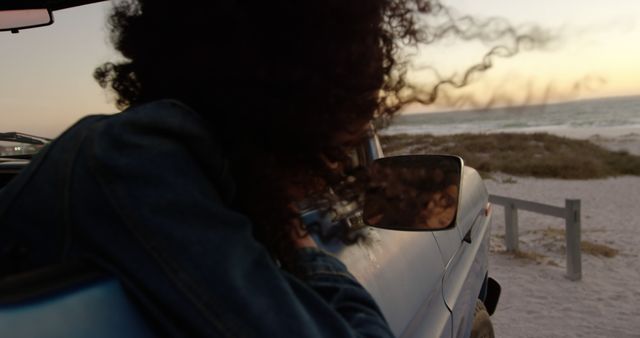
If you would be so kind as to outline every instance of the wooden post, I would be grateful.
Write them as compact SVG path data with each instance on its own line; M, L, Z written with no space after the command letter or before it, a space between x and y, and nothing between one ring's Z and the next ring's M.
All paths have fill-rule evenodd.
M514 203L510 203L504 206L505 218L505 227L506 235L505 239L506 243L506 250L509 252L513 252L518 251L519 247L518 220L517 209Z
M566 212L565 220L566 222L566 264L567 278L573 281L581 280L581 217L581 201L567 199L565 200Z

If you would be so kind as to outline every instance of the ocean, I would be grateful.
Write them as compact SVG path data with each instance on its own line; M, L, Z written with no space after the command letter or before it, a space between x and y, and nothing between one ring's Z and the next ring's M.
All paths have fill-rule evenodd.
M573 137L589 137L594 135L615 136L640 133L640 96L629 96L587 100L532 106L501 108L435 113L425 113L409 114L397 116L389 127L381 131L382 134L432 134L436 135L466 133L525 132L545 132Z

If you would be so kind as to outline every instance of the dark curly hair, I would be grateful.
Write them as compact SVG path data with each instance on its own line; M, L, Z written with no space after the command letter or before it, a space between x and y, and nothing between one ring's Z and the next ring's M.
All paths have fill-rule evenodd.
M125 59L119 63L107 63L96 69L94 76L102 87L113 89L117 95L117 107L122 108L162 98L179 99L206 117L230 161L237 188L237 196L233 207L248 215L255 224L254 234L286 268L293 263L291 232L298 216L295 204L342 182L342 169L350 166L347 150L363 136L364 127L372 118L388 118L407 102L431 100L437 94L438 86L429 95L419 94L405 82L406 66L399 53L401 46L426 42L450 33L465 37L469 30L450 30L460 25L442 26L430 31L420 28L420 15L439 13L449 14L438 2L429 0L293 1L277 0L187 1L140 0L117 3L109 20L112 43Z

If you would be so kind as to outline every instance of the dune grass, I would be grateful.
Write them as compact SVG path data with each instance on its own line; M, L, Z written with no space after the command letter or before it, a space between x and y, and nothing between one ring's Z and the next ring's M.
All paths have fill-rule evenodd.
M535 262L539 264L544 260L548 258L547 256L536 252L530 251L517 250L511 253L515 258L527 260Z
M581 251L594 256L601 256L605 257L610 258L617 256L620 251L605 244L601 244L588 241L581 241Z
M571 139L544 133L527 134L505 133L495 134L464 134L437 136L431 135L394 135L380 137L385 155L414 154L454 154L462 157L467 165L473 167L485 175L495 171L517 176L528 176L546 178L577 179L592 179L626 175L640 175L640 156L632 155L624 151L611 151L586 140Z
M617 256L620 251L608 245L604 244L597 243L589 240L582 240L580 244L582 252L591 255L596 256L600 256L610 258ZM564 242L566 234L564 229L555 228L547 227L549 228L538 230L531 231L533 232L542 234L543 238L556 242Z

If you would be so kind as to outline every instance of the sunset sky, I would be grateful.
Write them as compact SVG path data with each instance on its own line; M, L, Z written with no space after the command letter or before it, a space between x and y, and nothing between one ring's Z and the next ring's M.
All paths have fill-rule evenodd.
M497 104L537 103L544 101L559 101L586 98L640 94L640 1L636 0L539 0L535 1L513 0L449 0L444 2L463 14L467 13L480 17L505 17L515 26L536 24L554 34L554 39L543 50L527 51L511 59L495 59L495 67L488 73L474 78L474 83L467 90L451 94L475 96L483 105L494 98L509 97L505 102L496 99ZM0 131L19 131L53 137L84 115L98 113L110 113L116 111L109 98L92 78L92 71L98 64L117 58L108 45L104 24L109 2L55 12L55 22L52 26L21 31L18 35L0 32ZM460 44L446 43L432 46L421 52L419 64L435 65L443 75L460 74L467 67L479 61L489 47L476 43ZM446 108L442 102L434 107L411 107L409 111L441 110Z

